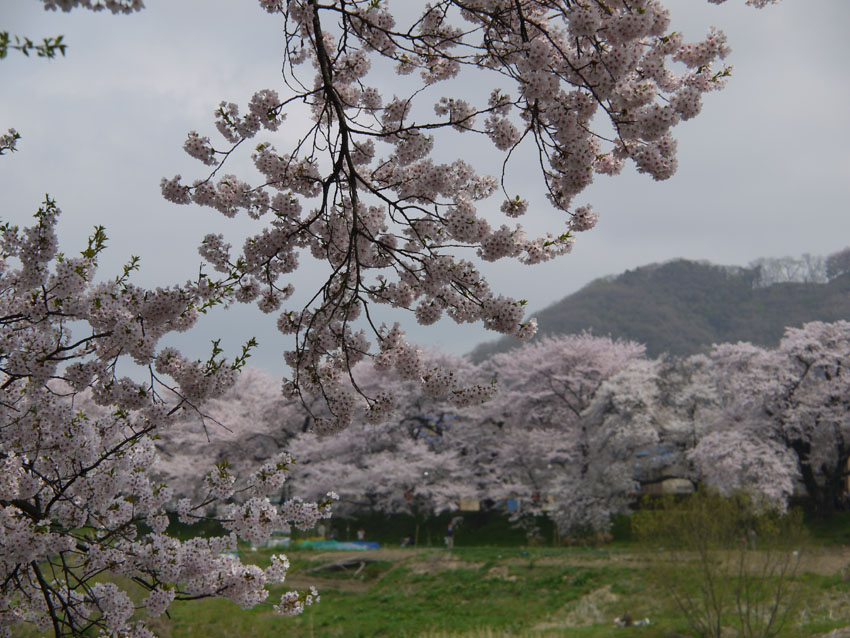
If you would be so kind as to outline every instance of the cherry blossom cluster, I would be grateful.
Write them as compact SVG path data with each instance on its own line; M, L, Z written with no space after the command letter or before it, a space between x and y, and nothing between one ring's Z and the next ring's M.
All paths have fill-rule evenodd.
M61 10L65 12L69 12L73 9L78 8L83 8L95 11L100 11L107 10L115 14L129 14L140 10L145 7L143 0L42 0L45 10Z
M314 587L311 587L307 593L300 593L294 590L284 593L281 597L279 604L274 606L275 611L285 616L293 616L301 614L307 606L320 602L320 597Z
M280 530L288 531L293 527L304 530L313 528L320 520L331 517L331 507L334 501L338 500L338 494L329 491L320 502L305 502L298 498L289 499L279 509L270 502L268 498L254 497L242 503L237 503L227 506L224 512L224 524L226 528L232 530L240 537L256 545L264 544L269 538L272 532Z
M697 466L706 483L716 487L724 494L731 494L738 490L750 490L758 494L767 503L784 510L794 491L796 475L795 464L791 452L771 440L761 441L748 435L744 430L714 431L704 437L688 456Z
M756 7L761 8L766 6L769 4L777 3L780 0L747 0L746 3L747 5ZM707 0L711 3L716 4L721 4L727 1L725 0Z
M17 150L17 142L22 136L13 128L9 128L7 133L0 136L0 156L7 151L13 152Z
M228 293L226 283L203 280L166 288L143 289L128 281L134 259L117 278L96 280L97 260L107 238L98 226L79 257L60 252L55 229L60 210L48 197L30 228L0 225L0 545L0 636L9 636L11 627L27 622L58 636L83 635L88 627L99 628L108 635L153 636L132 618L143 608L149 618L163 614L173 600L220 595L247 607L266 600L268 585L283 581L285 560L264 571L221 552L235 552L237 536L257 542L279 528L309 527L330 514L333 494L316 503L293 500L274 507L264 496L279 491L294 461L284 452L247 476L238 477L222 462L207 474L208 496L196 502L181 498L175 506L183 523L197 523L202 512L219 503L225 526L235 531L230 536L181 542L167 535L174 492L156 477L157 441L187 412L204 419L201 406L233 386L241 363L227 363L215 348L209 362L190 361L174 348L157 346L161 337L190 328L208 304L221 302ZM150 591L139 608L106 574L118 574L134 581ZM141 373L119 377L118 370Z
M670 178L677 166L674 126L699 114L703 94L722 88L730 70L722 62L729 50L722 32L711 30L703 41L689 43L671 27L668 12L659 0L574 3L441 0L428 4L410 28L400 27L386 5L369 0L322 4L306 0L260 1L262 9L284 17L284 92L264 88L253 96L243 116L235 102L222 102L214 116L223 144L193 130L183 145L187 153L213 170L185 185L180 175L162 180L162 194L173 203L206 205L231 218L241 213L269 220L261 233L247 238L238 254L218 236L205 237L200 254L218 271L233 277L237 301L256 303L263 312L280 312L278 326L296 342L285 360L294 372L288 390L305 398L321 395L332 409L328 430L344 427L363 400L371 421L390 415L392 400L362 395L345 371L365 356L387 357L404 350L409 374L433 385L409 356L412 350L382 343L389 336L373 320L370 304L384 304L411 311L420 324L430 325L445 317L459 323L480 321L489 329L525 340L534 335L536 324L525 319L522 302L493 292L470 257L488 261L510 259L533 265L569 253L577 233L593 228L599 217L590 205L575 202L598 174L617 175L628 160L655 179ZM252 157L260 179L251 181L219 170L242 142L277 131L291 104L306 103L314 120L294 144L278 150L283 138L257 140ZM435 149L460 134L485 136L504 159L501 177L479 174L461 158L443 164L434 158ZM533 188L547 195L550 206L565 212L565 228L529 238L521 226L499 223L498 218L524 215ZM294 291L285 276L297 269L302 252L328 264L330 274L302 310L283 307ZM399 75L418 74L425 86L411 95L384 95L377 87L378 60L390 61ZM484 71L490 82L479 103L467 96L441 95L437 87L468 69ZM540 158L540 182L520 185L527 193L510 192L510 168L518 155L530 152ZM497 211L489 202L498 189L504 198ZM375 337L374 351L363 330Z

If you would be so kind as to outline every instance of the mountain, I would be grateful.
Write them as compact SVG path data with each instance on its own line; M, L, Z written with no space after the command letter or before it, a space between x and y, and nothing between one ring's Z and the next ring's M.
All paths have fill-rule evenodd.
M538 335L572 333L588 330L594 334L634 340L646 345L648 354L654 357L666 352L677 355L687 355L708 350L712 343L747 341L764 346L777 346L786 326L799 326L808 321L833 321L850 318L850 272L841 272L819 283L792 281L765 284L763 262L750 268L723 266L685 260L677 260L659 264L652 264L592 282L577 292L535 314L539 327ZM506 338L481 344L470 353L476 363L497 352L507 351L520 344L514 338Z

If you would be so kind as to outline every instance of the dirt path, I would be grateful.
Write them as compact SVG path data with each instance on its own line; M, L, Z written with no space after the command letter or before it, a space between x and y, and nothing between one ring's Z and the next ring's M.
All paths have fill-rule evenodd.
M350 559L365 559L392 563L393 567L375 580L367 581L357 576L333 578L327 578L316 572L306 572L288 576L285 584L297 589L313 585L320 589L335 589L342 591L361 593L367 591L381 580L388 573L397 567L406 567L415 573L438 573L442 571L464 568L469 569L479 568L482 564L464 561L459 557L444 550L434 549L412 549L393 548L387 549L360 551L343 551L321 552L310 555L311 562L323 564L331 564Z
M319 552L310 556L313 561L331 563L345 559L358 557L394 563L394 567L405 566L417 573L435 573L440 571L464 568L473 569L480 568L482 563L464 561L460 556L442 549L387 548L379 550ZM590 567L608 564L623 566L647 567L652 559L644 552L615 551L595 555L583 553L542 556L533 560L536 565ZM830 575L845 569L850 576L850 547L833 548L825 550L816 549L808 551L802 556L799 571L825 575ZM530 558L511 557L498 560L501 565L520 565L529 563ZM333 582L339 582L344 579L324 579Z
M378 581L366 582L358 579L332 578L325 578L317 577L313 574L299 574L295 575L288 575L285 582L286 586L300 591L309 589L313 585L320 593L331 589L343 592L358 593L365 593Z

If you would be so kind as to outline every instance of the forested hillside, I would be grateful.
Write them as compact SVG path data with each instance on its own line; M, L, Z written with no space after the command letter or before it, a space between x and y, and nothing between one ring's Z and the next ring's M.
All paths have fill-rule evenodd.
M654 264L628 271L616 277L600 279L536 314L539 324L539 335L573 333L589 330L598 335L633 340L646 345L648 355L655 357L665 352L678 355L686 355L704 351L713 343L745 341L764 346L776 346L786 327L799 326L808 321L833 321L850 318L850 274L841 269L805 269L789 273L786 278L798 281L782 281L776 271L783 260L761 260L749 268L720 266L698 261L677 260L661 264ZM515 339L504 338L497 341L480 344L472 353L473 360L480 361L494 353L508 350L519 344ZM801 261L787 259L785 265L801 264ZM823 264L830 265L828 258Z

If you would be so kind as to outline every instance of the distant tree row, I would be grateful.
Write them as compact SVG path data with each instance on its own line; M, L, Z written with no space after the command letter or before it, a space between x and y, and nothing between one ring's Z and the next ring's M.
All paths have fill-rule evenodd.
M751 263L749 267L757 269L758 277L755 283L759 288L781 283L826 283L845 273L850 272L850 248L846 248L825 257L804 253L800 258L796 258L788 256L779 258L759 258Z
M816 323L788 329L778 348L768 349L745 343L716 345L707 356L648 358L640 344L583 334L546 338L474 365L464 358L426 351L424 359L434 372L451 367L458 379L427 378L423 387L361 363L354 375L365 390L393 392L399 398L397 420L382 424L358 422L334 436L325 437L310 431L311 418L297 403L280 400L270 379L255 372L212 408L210 414L234 431L208 462L221 461L226 449L235 472L285 443L297 461L285 495L314 500L334 485L341 496L340 512L382 511L423 517L458 507L462 499L521 500L525 512L548 515L564 534L579 528L605 530L614 514L627 512L646 486L672 478L710 485L727 492L746 486L784 507L793 496L805 498L815 511L827 516L839 505L847 479L850 448L850 322ZM462 382L494 383L502 390L481 406L461 408L429 395L427 386ZM170 463L170 470L192 467L199 459ZM199 445L190 454L203 455Z

